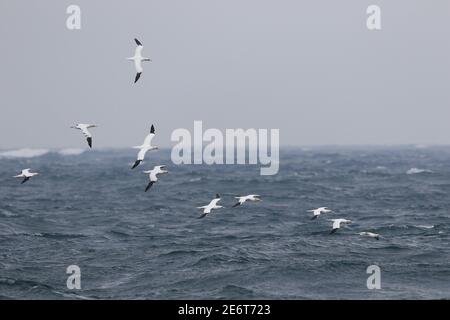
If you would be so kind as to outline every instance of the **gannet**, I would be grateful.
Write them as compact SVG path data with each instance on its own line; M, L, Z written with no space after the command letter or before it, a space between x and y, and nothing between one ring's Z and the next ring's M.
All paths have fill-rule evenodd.
M336 232L341 226L341 224L352 223L352 221L351 220L343 219L332 219L328 221L333 221L333 224L331 232L330 232L331 234Z
M36 172L34 173L30 172L30 168L29 168L21 171L21 174L14 176L14 178L24 178L24 180L20 183L22 184L26 182L32 177L39 175L40 174Z
M204 209L202 215L197 218L199 219L204 218L204 217L210 213L211 213L211 210L222 208L224 207L216 204L221 200L221 199L219 194L216 194L216 198L212 200L211 201L207 206L197 207L199 209Z
M158 180L157 175L160 174L168 173L167 169L166 171L165 169L164 171L165 165L161 165L157 166L153 166L155 167L151 170L145 171L143 172L149 174L149 180L150 180L146 188L145 187L145 191L146 193L157 180Z
M134 39L137 45L134 56L132 57L127 58L127 60L135 61L134 62L135 68L137 73L136 74L134 83L136 83L139 79L143 71L142 62L145 61L152 61L151 59L143 57L142 54L143 45L142 44L137 38Z
M238 201L233 207L236 207L246 202L247 201L253 201L251 202L259 201L263 201L260 199L260 195L248 195L246 196L234 197L239 200Z
M87 140L89 147L92 148L92 136L90 132L89 133L88 128L92 128L97 127L97 125L91 124L77 124L76 126L72 126L70 127L76 129L81 130L82 134L83 133Z
M321 207L316 209L310 210L307 211L309 212L313 212L313 217L310 219L316 219L321 215L319 214L325 213L329 213L333 211L331 210L326 207Z
M155 135L155 129L153 125L152 124L150 131L150 132L146 137L142 145L138 146L134 146L133 148L140 149L139 153L138 151L137 159L131 169L133 169L137 167L144 159L146 152L151 150L158 149L158 147L154 146L151 145L151 142Z

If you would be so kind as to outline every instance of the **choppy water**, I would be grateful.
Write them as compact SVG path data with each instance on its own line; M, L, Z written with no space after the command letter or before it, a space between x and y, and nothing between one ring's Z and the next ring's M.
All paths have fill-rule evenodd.
M63 299L74 298L165 299L239 298L298 299L356 298L369 299L450 298L450 148L339 148L284 149L281 154L279 175L260 176L258 166L175 166L170 162L169 151L152 152L145 163L134 171L129 169L135 155L133 150L107 151L90 151L80 154L75 150L35 154L30 150L0 155L0 298ZM263 202L219 210L204 219L195 219L200 213L195 207L207 204L217 191L222 195L224 206L231 207L234 195L256 193L262 195ZM143 193L148 178L142 172L155 164L167 164L170 171L147 193ZM66 289L66 267L74 264L80 266L82 289L73 291ZM374 263L381 267L381 290L368 290L366 268ZM10 177L28 166L43 174L23 185ZM334 235L329 235L331 224L327 219L337 217L349 218L355 222ZM311 222L307 209L326 205L337 211ZM383 235L379 241L357 235L361 231L371 231Z

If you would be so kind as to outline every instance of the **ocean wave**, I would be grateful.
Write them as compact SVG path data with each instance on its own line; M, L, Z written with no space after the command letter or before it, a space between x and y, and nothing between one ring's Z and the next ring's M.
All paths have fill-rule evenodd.
M415 168L411 168L405 173L411 175L411 174L428 173L432 173L432 171L431 170Z
M434 225L416 225L415 227L417 228L430 229L434 228Z
M0 158L4 157L5 158L30 158L39 157L49 153L49 149L35 149L25 148L23 149L19 149L0 152Z
M86 149L72 148L65 148L67 149L62 149L58 151L58 154L65 156L80 155L86 151Z

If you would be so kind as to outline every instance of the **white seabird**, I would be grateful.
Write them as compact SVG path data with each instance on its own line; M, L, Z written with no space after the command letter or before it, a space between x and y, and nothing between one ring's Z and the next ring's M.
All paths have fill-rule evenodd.
M204 209L202 215L197 218L199 219L204 218L204 217L210 213L211 213L211 210L216 209L222 208L224 207L216 204L221 200L221 199L219 194L216 194L216 198L212 200L211 201L207 206L197 207L199 209Z
M146 188L145 187L145 191L146 193L157 180L158 180L157 175L160 174L168 173L167 169L166 171L165 169L164 171L165 165L161 165L157 166L153 166L155 167L151 170L145 171L143 172L149 174L149 180L150 180Z
M247 201L255 202L258 201L263 201L260 199L260 195L246 195L248 196L244 196L234 197L239 200L238 201L233 207L236 207L246 202Z
M97 125L91 124L78 124L75 126L71 126L71 128L81 130L81 131L86 138L87 141L90 148L92 148L92 136L90 132L89 133L88 128L92 128L97 127Z
M329 221L333 221L333 224L331 232L330 232L331 234L336 232L341 226L341 224L353 223L352 222L351 220L343 219L332 219Z
M375 233L369 232L360 232L359 235L363 236L367 236L372 238L376 238L374 239L378 240L380 239L380 235Z
M135 68L137 73L136 74L134 83L136 83L139 79L143 71L142 62L145 61L152 61L151 59L143 57L142 54L143 45L142 44L137 38L134 39L137 45L134 56L132 57L127 58L127 60L135 61L134 62Z
M138 151L137 159L131 169L133 169L137 167L144 159L146 152L151 150L158 149L158 147L154 146L151 145L151 142L155 135L155 129L153 125L152 124L150 131L150 132L146 137L142 145L138 146L134 146L133 148L140 149L139 153Z
M320 214L325 213L329 213L333 211L327 208L329 207L321 207L316 209L310 210L307 211L309 212L313 212L313 218L312 216L311 220L317 219L320 215Z
M20 183L22 184L26 182L32 177L39 175L39 173L35 172L30 172L30 168L28 168L21 171L21 174L14 176L14 178L24 178L24 180Z

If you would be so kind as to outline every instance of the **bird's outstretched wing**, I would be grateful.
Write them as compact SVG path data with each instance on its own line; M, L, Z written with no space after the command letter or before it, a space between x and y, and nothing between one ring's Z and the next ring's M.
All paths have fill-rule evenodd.
M150 146L151 144L151 142L155 135L155 129L153 125L152 124L150 131L150 132L146 137L143 144L146 145Z

